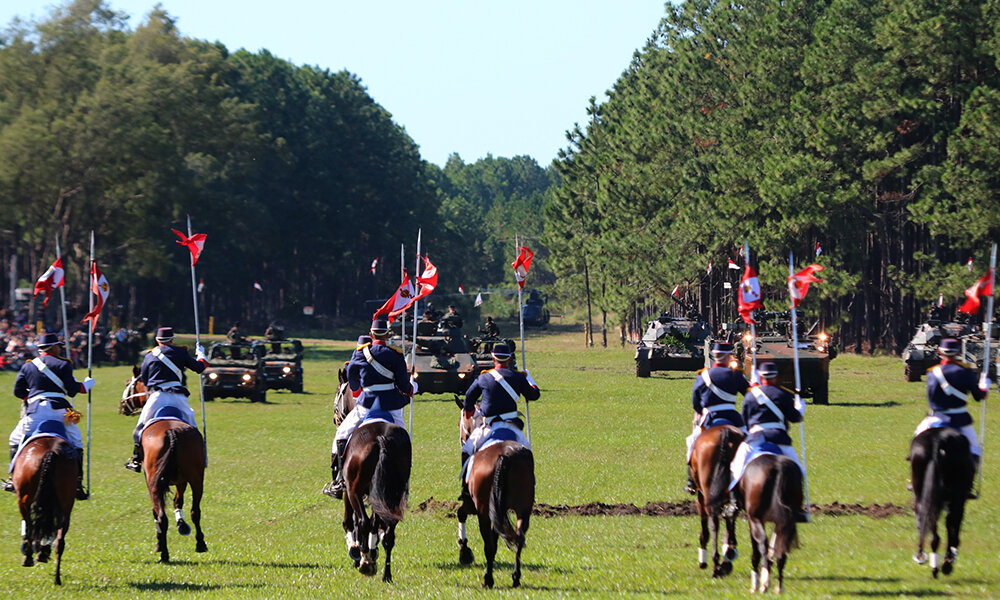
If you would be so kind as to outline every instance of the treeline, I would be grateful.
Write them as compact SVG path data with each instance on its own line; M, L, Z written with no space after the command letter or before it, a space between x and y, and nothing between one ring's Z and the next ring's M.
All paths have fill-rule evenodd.
M0 239L4 290L13 264L19 286L30 286L54 258L56 236L62 240L69 304L84 307L90 230L96 231L97 259L113 287L106 313L132 325L145 316L156 322L190 322L192 308L187 256L169 229L185 230L189 214L196 230L209 236L197 275L205 281L201 314L261 327L270 320L301 318L303 306L313 306L315 314L348 323L372 314L372 299L386 296L398 285L400 244L406 242L406 264L413 265L417 227L423 227L423 249L440 270L442 291L472 290L509 280L515 230L539 237L543 224L527 216L541 212L544 192L557 176L528 157L485 159L467 165L456 154L443 169L421 159L417 145L353 74L291 64L266 52L230 51L221 44L185 38L167 12L158 6L136 27L101 0L77 0L55 10L42 23L13 22L0 37ZM373 278L368 266L378 256L381 265ZM47 318L57 320L54 301Z
M721 284L737 275L725 268L728 258L743 266L737 249L746 236L763 283L771 289L770 309L785 308L789 252L794 252L799 267L812 261L824 265L824 283L813 288L803 307L836 329L848 350L900 349L927 307L941 295L950 307L987 267L989 246L1000 230L1000 74L1000 2L959 0L765 0L743 3L691 0L666 6L666 14L645 47L638 51L603 103L591 103L589 124L570 133L570 146L556 163L563 182L547 210L546 237L562 290L591 299L596 309L617 314L624 329L637 329L643 316L664 306L676 283L717 323L734 318L733 293ZM814 259L815 243L820 242L823 254ZM715 261L712 275L706 275L708 260ZM971 256L975 273L965 270Z

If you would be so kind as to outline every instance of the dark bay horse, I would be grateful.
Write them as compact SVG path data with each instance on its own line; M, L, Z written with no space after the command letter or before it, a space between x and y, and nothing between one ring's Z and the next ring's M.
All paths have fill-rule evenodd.
M697 503L701 526L698 554L699 568L707 568L707 543L711 537L713 545L713 577L725 576L733 570L732 561L738 556L735 529L736 514L724 516L727 534L721 559L718 546L719 524L723 504L728 500L728 490L731 480L730 463L745 435L741 430L731 425L720 425L704 430L694 443L691 460L691 472L697 488Z
M67 441L59 437L37 437L29 442L22 448L15 464L12 478L22 519L22 565L28 567L34 565L33 552L37 552L37 562L48 562L54 542L56 551L54 583L61 586L60 565L75 498L77 467L74 450Z
M192 499L191 517L196 529L196 552L206 552L207 548L201 526L201 505L206 458L204 441L198 429L177 418L166 418L149 424L142 433L143 463L147 486L153 506L153 513L157 536L157 550L160 554L160 562L169 563L167 540L168 520L165 504L166 493L174 486L174 514L178 533L183 536L190 535L190 527L183 518L184 491L190 486ZM148 398L148 391L138 377L138 370L134 368L134 376L127 385L118 412L128 415L140 410Z
M336 426L339 426L355 406L356 401L349 388L347 380L346 368L341 368L338 372L339 383L337 392L335 398L335 405L334 422Z
M362 574L369 576L376 574L379 538L385 551L385 565L382 581L392 582L391 556L395 541L395 530L403 515L407 503L412 454L410 439L406 430L394 424L378 421L365 422L355 430L346 447L343 467L346 486L344 499L345 507L343 526L347 539L349 554ZM371 516L366 512L365 497L371 506Z
M789 551L797 545L797 526L796 515L801 509L803 501L803 479L800 467L791 459L782 455L764 454L752 460L747 466L738 486L743 496L744 507L747 515L752 544L751 592L766 592L770 586L772 564L777 563L778 575L775 591L781 594L783 583L783 571ZM767 522L774 523L774 534L770 547L765 527Z
M477 514L480 533L483 540L486 566L482 587L492 588L494 584L493 569L499 538L503 540L515 553L515 565L512 577L513 587L519 587L521 578L521 556L535 500L535 482L533 455L527 447L514 441L505 441L491 444L478 451L472 461L468 485L469 497L463 496L458 512L459 528L460 564L471 564L475 558L468 546L465 530L465 523L469 514ZM463 416L459 419L463 443L474 426L474 421ZM512 524L509 513L513 511L516 521Z
M951 573L956 560L960 541L959 537L965 503L973 484L975 469L968 441L960 432L951 428L942 427L924 430L912 440L909 457L911 464L911 482L915 497L914 506L918 536L917 551L913 558L919 565L929 561L923 549L926 536L931 535L930 545L931 553L929 559L932 574L936 579L939 568L946 576ZM947 548L943 564L939 564L938 548L940 541L937 528L938 517L946 508Z

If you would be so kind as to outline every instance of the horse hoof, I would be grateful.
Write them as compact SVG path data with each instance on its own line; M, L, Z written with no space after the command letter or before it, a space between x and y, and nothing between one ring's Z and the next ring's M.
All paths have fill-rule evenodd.
M196 545L195 551L199 553L207 552L208 550L206 543L203 541L199 541Z
M490 578L484 578L484 580L482 586L484 588L491 589L493 588L494 584L492 577L488 577Z
M520 576L515 574L512 578L512 587L516 588L520 587Z
M385 573L383 576L382 581L385 583L392 583L392 577L390 573Z
M190 526L184 521L182 520L177 523L177 529L178 533L182 536L188 536L191 531Z
M725 552L724 556L727 561L735 561L738 557L738 550L734 547L729 547Z
M707 562L699 562L699 568L702 569L706 569L708 565L707 566Z
M350 559L355 562L356 566L360 562L361 558L361 550L359 545L353 545L348 547L348 554Z
M913 555L913 561L917 564L922 565L926 563L928 559L926 554L923 552L918 552Z
M944 562L941 567L941 572L946 576L951 574L953 570L953 564L950 562Z
M362 575L369 576L373 576L376 572L376 566L374 562L370 562L366 560L362 560L359 567L359 571Z
M733 564L728 561L724 561L715 567L713 571L713 577L723 577L731 573L733 569Z
M25 567L30 567L34 565L34 558L29 555L25 555L22 561L22 566Z
M938 577L938 570L939 569L936 568L932 569L932 574L933 578L937 579Z
M472 550L467 546L463 546L465 547L460 548L459 557L459 563L463 565L471 565L474 561L474 556Z
M354 561L353 562L353 567L357 570L359 569L360 565L360 560L356 560Z

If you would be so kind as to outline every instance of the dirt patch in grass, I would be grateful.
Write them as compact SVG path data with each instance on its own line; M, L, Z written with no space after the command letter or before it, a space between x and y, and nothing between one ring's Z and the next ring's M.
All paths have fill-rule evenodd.
M697 514L695 501L685 502L650 502L640 506L631 503L623 504L612 504L597 502L575 505L537 503L532 514L543 517L576 516L626 516L630 515L651 516L693 516ZM910 514L912 510L892 503L864 505L858 503L848 504L834 502L829 504L815 505L811 507L812 513L830 516L847 516L862 515L877 519ZM434 513L450 518L456 518L459 504L457 501L440 501L431 497L419 504L413 511L417 513Z

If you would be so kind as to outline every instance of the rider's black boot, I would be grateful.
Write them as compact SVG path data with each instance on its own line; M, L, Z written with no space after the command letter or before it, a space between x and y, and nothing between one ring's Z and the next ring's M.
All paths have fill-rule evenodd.
M729 518L735 516L739 508L735 491L731 490L729 493L728 501L722 506L722 513L724 517Z
M696 484L694 481L690 467L689 465L687 468L687 481L684 490L687 493L694 496L697 492L696 488Z
M124 467L140 474L142 470L143 450L141 443L135 443L134 446L133 455L127 463L126 462Z
M980 466L980 457L972 454L973 464L973 486L968 495L968 499L978 499L979 495L978 484L978 474Z
M84 477L82 450L81 452L77 457L78 475L77 479L76 496L75 496L77 500L89 500L89 492L83 487L83 475Z
M335 499L342 499L346 486L343 477L343 465L344 455L346 451L347 440L336 440L337 453L331 456L331 463L332 481L324 488L323 493Z
M0 487L3 491L14 492L14 486L11 479L0 481ZM18 448L19 447L15 445L10 445L10 460L13 461L13 460Z
M461 491L457 501L462 502L469 498L469 494L467 485L465 481L465 473L464 468L466 463L471 456L462 451L461 456L460 480L461 486Z

